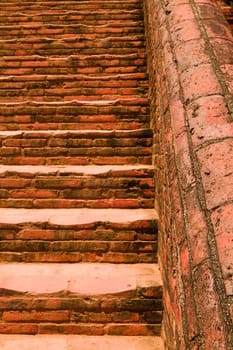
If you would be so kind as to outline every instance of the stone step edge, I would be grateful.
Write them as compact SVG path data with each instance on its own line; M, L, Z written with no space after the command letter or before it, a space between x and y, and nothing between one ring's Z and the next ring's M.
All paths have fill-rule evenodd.
M55 173L56 175L65 173L68 174L94 175L105 174L111 172L118 172L140 170L145 170L147 171L155 169L152 165L137 164L137 165L89 165L80 166L70 165L59 165L55 166L37 165L0 165L0 174L3 174L7 172L14 173L19 173L42 174L48 174Z
M40 105L51 106L63 106L70 105L75 106L73 105L84 106L86 105L91 106L109 106L122 104L125 105L131 105L134 103L138 105L139 103L141 106L141 103L145 104L149 101L145 98L139 98L141 97L137 98L127 98L123 99L107 100L95 100L89 101L74 99L76 100L64 101L54 101L50 102L38 101L29 100L20 102L2 102L0 103L0 107L3 106L14 106L23 105L36 106ZM99 79L97 75L94 79Z
M1 217L0 218L0 223L9 224L32 223L47 223L56 225L67 226L97 222L107 222L122 223L143 220L158 220L158 212L154 209L90 209L86 208L76 209L26 209L4 208L0 208Z
M67 130L69 129L61 130L26 130L4 131L0 131L0 137L3 136L3 137L8 136L21 136L25 135L30 136L36 135L38 134L39 136L46 135L52 136L53 135L64 135L68 136L77 135L89 135L93 136L100 135L100 136L104 135L111 136L117 138L121 138L122 136L127 137L128 135L136 137L138 137L142 136L143 138L147 136L148 138L148 134L149 132L151 137L152 135L152 130L149 128L140 128L142 129L124 130L119 129L105 130L86 129L84 130Z
M162 350L164 349L162 337L152 336L113 336L107 335L103 336L69 335L15 335L9 334L11 335L0 335L0 346L1 350L13 350L17 349L28 350L44 349L53 350L118 350Z
M73 263L75 264L63 263L0 263L0 289L13 291L18 293L45 294L64 292L81 295L96 296L100 295L115 294L136 290L139 288L147 288L154 287L161 288L162 284L161 276L158 264L150 263L126 264L96 263Z

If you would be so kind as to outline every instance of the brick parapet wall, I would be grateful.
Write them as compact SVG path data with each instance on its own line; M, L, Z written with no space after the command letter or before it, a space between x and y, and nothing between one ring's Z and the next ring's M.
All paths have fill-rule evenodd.
M150 79L151 125L154 131L154 162L157 181L157 198L160 214L160 243L159 258L164 282L165 296L164 334L167 350L178 350L220 350L233 349L233 194L233 39L231 31L215 2L210 0L144 0L147 38L148 64Z

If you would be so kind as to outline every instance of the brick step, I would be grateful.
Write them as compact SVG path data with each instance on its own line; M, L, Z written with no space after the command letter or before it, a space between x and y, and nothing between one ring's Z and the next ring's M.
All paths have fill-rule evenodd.
M6 10L4 5L4 7L1 11L0 23L4 23L5 25L9 25L9 23L31 23L33 17L33 22L53 23L66 24L78 23L92 26L109 24L110 22L120 23L120 21L143 21L143 15L141 10L126 11L120 10L114 10L105 12L101 11L65 11L67 12L54 10L46 11L28 11L24 12L20 11L19 12L15 11L11 12Z
M29 129L34 130L85 130L92 130L96 129L101 130L124 129L134 130L143 127L148 127L149 117L149 108L146 103L147 99L137 99L105 101L95 101L87 103L76 101L67 103L67 102L40 103L33 102L13 104L0 104L0 130L25 130ZM69 82L75 84L75 75ZM87 79L88 83L96 80ZM102 79L107 84L108 80ZM120 80L123 84L125 80ZM56 79L52 81L56 82Z
M46 75L37 73L28 75L20 69L15 68L15 70L11 69L6 76L1 76L0 80L1 84L1 89L19 88L20 89L25 88L29 89L42 88L64 88L64 89L77 87L110 87L114 88L119 87L123 88L126 87L147 87L148 80L146 72L126 73L108 73L96 74L92 73L80 74L48 74ZM33 64L31 60L29 64ZM38 66L40 66L39 60L38 62ZM141 105L141 101L139 100L139 104ZM35 66L37 63L35 59ZM110 66L111 61L109 63Z
M57 79L52 79L52 75L47 81L45 76L41 75L35 76L33 73L34 80L21 79L17 79L17 77L11 79L1 79L0 88L0 96L6 96L17 97L20 93L22 97L24 96L43 96L45 93L48 94L47 98L53 94L56 98L58 100L64 96L71 95L78 97L86 95L98 96L111 96L119 93L119 100L121 95L127 95L135 94L134 98L137 98L140 94L142 98L147 91L147 81L125 80L118 79L106 80L97 80L96 78L91 80L79 80L75 81L69 80L66 81L63 75L60 77L56 75ZM95 101L99 98L95 97Z
M111 99L119 99L138 98L139 92L142 97L146 95L146 91L142 88L127 88L122 89L112 88L73 88L67 89L59 88L61 89L56 88L52 89L38 89L36 90L30 89L30 91L26 90L12 89L7 91L0 89L0 102L8 103L11 102L15 103L22 102L26 100L33 99L40 102L63 101L68 102L73 100L78 97L80 101L95 101L98 99L103 101Z
M1 142L0 159L2 164L15 165L41 165L45 164L50 165L62 165L66 164L75 165L86 165L93 164L100 165L111 164L115 165L120 164L133 164L137 163L144 164L151 164L151 159L152 131L149 129L128 131L124 130L112 131L67 131L0 131L0 138Z
M17 48L15 44L19 43L27 45L27 47L33 47L42 44L48 44L48 43L52 46L54 43L59 45L63 44L72 43L72 47L74 44L74 48L79 42L80 41L85 41L89 44L93 43L92 44L94 48L97 43L97 47L102 43L110 42L112 46L116 42L121 42L126 43L130 42L135 45L144 44L144 34L124 35L125 36L120 35L110 36L103 35L96 33L87 33L89 34L81 33L76 33L70 37L62 39L53 38L49 38L45 35L41 37L37 35L33 37L17 38L9 39L7 40L1 39L1 47L9 43L10 43ZM77 47L83 47L81 46L76 46Z
M1 208L2 216L0 226L1 241L0 242L0 262L68 262L72 263L79 262L120 263L132 264L137 263L148 263L157 262L157 215L155 211L151 209L98 209L57 209L39 210L33 209L29 210L23 209L11 209ZM69 220L65 221L68 216Z
M22 62L5 58L2 61L0 71L1 75L14 75L18 76L24 75L39 74L44 81L46 77L42 75L59 75L72 74L70 75L79 74L89 74L110 73L115 72L117 73L146 72L146 63L144 58L138 58L130 59L122 57L118 58L113 55L107 59L99 58L94 55L91 57L83 56L83 58L79 57L71 57L60 59L52 58L44 59L36 58L29 60L24 59ZM1 79L2 82L3 77Z
M69 10L86 10L87 8L91 12L94 10L100 10L100 9L104 10L113 9L130 10L141 9L142 5L141 1L113 1L109 2L105 1L39 1L41 2L35 1L25 1L18 3L14 1L0 1L0 10L1 6L5 11L22 11L41 10L50 9L48 10L54 9L58 9L66 11Z
M0 333L50 334L54 333L96 335L133 335L137 336L152 335L160 335L162 312L162 287L160 273L156 264L103 264L93 263L63 264L1 263L0 268L0 307L1 311L0 326Z
M126 208L153 208L154 204L154 194L153 171L145 168L128 170L123 169L114 171L110 169L106 172L96 169L89 169L95 173L90 175L87 169L84 173L80 173L78 167L69 167L59 170L59 168L39 167L35 166L34 172L27 173L27 167L13 167L9 166L0 168L0 207L6 207L39 208L77 208L88 207L93 208L104 207L109 208L113 207ZM118 143L123 146L124 142L130 145L135 140L127 139L116 140L116 148ZM104 142L107 140L91 140L91 146L95 148L95 141ZM24 147L25 140L20 140L20 146ZM77 142L76 138L70 142Z
M63 335L38 335L34 336L30 335L0 335L0 340L1 350L9 350L18 349L27 350L38 349L61 350L115 350L123 349L134 350L164 350L163 342L160 337L152 336L142 337L144 336L104 336L100 337L96 336Z
M103 101L107 101L110 99L122 99L135 98L138 96L137 92L139 91L132 89L127 89L121 93L113 89L96 89L91 93L90 89L81 89L74 89L70 91L62 91L59 95L59 91L56 89L52 89L44 91L45 90L38 90L38 94L37 94L31 90L32 93L26 94L26 90L22 92L21 97L18 90L9 92L3 92L2 94L0 89L0 102L4 102L8 103L15 102L13 103L22 102L27 99L36 98L38 102L51 102L55 100L63 102L72 102L78 95L79 101L95 101L96 99L100 99Z
M28 24L22 25L10 25L0 26L0 38L5 39L9 39L17 37L17 38L28 37L37 35L38 36L44 35L51 37L55 36L56 38L60 38L83 34L95 35L99 37L99 38L111 35L112 36L127 35L125 34L132 35L143 34L144 30L143 23L131 22L127 23L123 26L118 25L114 25L96 26L88 26L80 24L66 25L53 25L41 22L39 23Z
M72 38L60 39L55 40L55 39L44 38L37 42L33 38L29 38L25 41L27 39L9 40L2 40L0 54L4 55L9 56L23 52L23 55L56 55L60 53L60 55L68 55L81 53L86 54L99 54L106 53L113 54L121 52L129 54L134 53L139 49L145 47L145 43L144 40L128 40L124 40L125 37L109 37L104 39L92 40L80 40L76 36ZM29 39L32 41L28 42Z
M134 20L134 18L125 18L106 20L102 19L98 20L97 19L87 20L85 18L85 22L75 18L70 14L66 16L62 17L62 14L58 14L53 16L53 14L49 15L45 15L42 17L37 16L33 16L33 23L30 22L30 16L28 17L23 13L20 18L20 13L16 16L16 15L9 17L9 12L5 13L5 18L0 17L0 22L3 27L9 26L10 22L14 28L16 22L20 27L28 27L32 24L32 29L37 26L38 27L57 27L57 23L65 29L67 27L78 27L83 29L84 33L88 33L94 31L98 33L105 32L106 28L112 28L113 31L117 29L120 30L125 27L131 27L136 28L136 27L140 28L144 26L143 18ZM127 17L124 14L123 17Z
M133 54L138 51L139 55L145 51L144 43L142 47L122 47L120 42L113 46L116 46L112 48L110 43L107 49L108 43L106 43L106 47L101 47L102 44L98 47L93 48L89 42L88 47L84 47L80 48L73 47L67 43L65 48L59 47L59 46L51 48L49 44L44 44L43 48L26 49L21 45L15 43L15 49L9 44L7 49L0 48L0 55L5 56L10 56L17 55L21 56L28 55L56 56L60 55L63 56L67 55L67 56L80 54L88 55L97 54L101 55L102 54L111 54L113 55L121 53L122 54ZM79 46L84 46L81 42ZM131 45L134 45L133 41ZM18 48L17 50L16 45Z

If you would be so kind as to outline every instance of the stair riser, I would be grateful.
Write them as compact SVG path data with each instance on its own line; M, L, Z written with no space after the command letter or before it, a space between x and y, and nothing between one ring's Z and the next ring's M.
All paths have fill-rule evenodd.
M32 11L43 10L43 11L47 10L51 11L52 8L55 8L57 10L86 10L87 8L91 11L100 11L101 9L105 11L112 10L117 10L121 9L123 11L128 10L126 11L138 10L142 8L142 3L138 1L138 2L128 2L117 3L111 2L107 3L106 1L100 2L91 2L91 3L75 1L63 2L55 2L43 1L39 3L37 2L27 1L22 3L10 2L4 3L0 2L0 10L2 6L3 11Z
M135 104L130 106L125 105L105 106L76 106L72 105L68 106L40 106L40 105L32 107L26 106L0 106L0 130L31 129L31 130L68 129L82 129L82 125L86 127L83 129L104 129L105 125L107 125L107 129L113 130L112 126L116 129L127 129L128 125L130 129L136 129L140 125L148 126L149 118L149 108L143 104Z
M77 54L91 55L94 53L97 55L108 54L115 55L119 54L119 50L123 54L134 54L138 49L140 54L146 50L142 47L121 47L121 43L117 43L114 47L103 47L102 44L98 46L100 47L91 48L91 46L86 48L82 47L78 48L70 48L70 45L66 45L66 47L59 47L61 48L56 47L52 48L52 49L48 47L32 49L24 47L23 48L21 44L18 48L13 49L11 44L8 49L4 49L0 48L0 56L12 56L16 55L21 56L35 55L46 56L44 55L52 56L79 55Z
M52 42L50 41L42 43L24 43L19 41L15 43L13 42L2 42L1 45L0 54L4 56L23 55L65 55L71 55L80 53L89 55L94 53L97 54L119 54L119 50L123 54L129 54L134 53L138 49L144 50L144 42L140 41L112 41L112 39L107 40L88 41L78 41L74 43L70 43L67 39L66 42L61 40L59 43Z
M88 300L81 296L70 295L69 297L65 296L50 295L41 297L36 295L19 296L17 292L1 290L0 303L1 316L0 325L0 333L42 334L61 333L70 334L107 335L156 335L160 334L160 326L162 315L162 302L161 298L162 294L161 287L153 288L149 287L135 291L130 291L120 294L89 297Z
M136 164L140 163L144 165L151 164L152 159L151 156L131 156L127 155L123 156L118 155L118 156L112 154L107 156L100 155L95 157L85 156L79 156L75 155L71 152L63 156L62 154L56 156L48 156L49 153L45 152L46 158L41 156L37 157L34 153L33 156L20 156L14 157L11 153L15 153L15 149L11 149L10 155L9 153L4 157L0 158L2 164L9 165L115 165ZM138 153L137 149L131 151L135 154Z
M70 225L67 226L53 225L47 222L30 224L31 223L17 224L6 224L0 223L1 238L4 240L27 240L25 241L36 240L54 241L61 240L67 241L78 239L76 240L115 241L157 241L157 222L152 220L139 220L125 223L101 222L93 222L88 224Z
M104 243L88 242L86 243L72 242L65 244L62 242L55 242L44 244L37 241L30 244L25 244L25 242L15 241L17 242L11 244L4 242L0 243L1 249L5 249L5 252L0 251L0 262L50 263L98 263L127 264L150 263L156 263L158 262L156 254L157 250L157 245L152 243L128 244L124 242L121 244L115 244L114 242L110 245ZM17 247L25 252L14 252L15 244L17 244ZM123 252L128 247L130 247L129 252ZM63 249L68 249L65 254Z
M150 164L151 158L151 150L152 140L150 136L150 130L142 130L139 132L129 133L121 131L115 133L87 132L82 134L78 133L60 133L56 134L44 133L17 133L16 135L8 133L0 135L1 142L0 157L2 164L35 164L39 165L44 164L80 164L84 165L93 164L131 164L135 163Z
M145 66L146 64L145 58L140 58L140 56L135 54L122 56L124 55L107 56L107 55L98 57L94 54L90 56L73 56L73 55L69 58L56 58L46 59L42 57L40 58L37 56L22 57L22 60L16 60L16 57L6 57L2 60L1 65L1 73L3 74L8 72L4 69L8 69L15 68L17 73L17 67L18 69L18 75L25 74L24 68L34 68L35 70L34 73L43 74L42 69L45 69L45 74L51 75L54 74L60 74L59 69L65 68L70 71L66 72L73 74L72 69L87 67L115 67L139 66ZM51 71L47 72L46 69L51 69ZM36 69L40 70L36 73ZM59 71L56 73L56 69ZM3 77L1 77L2 82Z
M75 25L78 23L81 25L89 26L94 28L108 26L110 21L102 16L98 19L99 18L90 18L90 15L67 15L65 16L57 14L52 14L46 14L42 16L38 16L34 15L33 18L33 22L35 25L41 23L41 22L52 25L56 25L58 23L61 25ZM111 25L114 27L120 28L124 26L124 22L139 22L140 27L143 22L142 16L134 14L128 15L130 14L117 14L111 17ZM9 17L7 13L0 18L0 26L6 26L10 24L15 25L16 22L22 26L27 26L31 23L31 19L27 19L27 16L22 16L16 15Z
M61 75L70 74L103 74L114 73L127 74L131 73L144 72L146 71L145 62L141 61L129 63L128 61L122 62L115 66L114 62L95 62L93 65L93 62L89 63L86 60L85 62L76 64L72 67L67 66L61 67L53 67L39 68L40 64L31 63L32 67L28 64L29 67L23 68L14 67L6 68L0 68L0 74L3 76L13 75L18 76L31 75L37 74L41 76L42 81L46 78L42 76L47 74L52 75L56 75L63 74Z
M46 102L54 101L55 98L58 101L73 101L79 95L79 100L88 101L95 101L98 99L105 100L121 98L136 98L139 92L142 96L146 94L141 91L144 89L139 89L127 88L123 89L105 88L76 88L72 89L47 89L46 90L40 89L30 90L30 92L27 90L16 90L12 89L7 91L5 89L4 91L0 90L0 101L5 102L22 102L26 99L36 99L37 101Z
M134 27L133 25L129 27L125 26L121 27L116 26L112 28L110 27L86 27L81 25L73 26L63 26L56 28L56 25L50 27L46 27L43 22L36 24L36 27L34 23L31 27L25 25L25 26L16 27L12 26L0 26L0 39L15 39L16 35L18 38L31 37L35 37L39 38L40 36L53 37L61 39L71 36L83 34L88 34L92 37L99 38L104 38L110 36L128 35L143 34L144 30L143 26L138 25Z
M0 243L1 250L0 255L0 262L18 262L76 262L80 261L87 262L130 263L148 263L157 261L157 226L155 221L138 221L124 224L104 223L96 223L64 227L60 226L55 226L47 223L39 224L24 224L14 225L0 224L0 235L2 239Z
M128 198L147 197L153 196L153 189L154 187L152 175L146 174L146 172L137 178L135 177L119 177L113 172L112 176L105 174L93 176L84 175L84 176L73 175L68 173L64 173L56 176L50 174L46 175L42 174L25 174L26 176L22 174L10 175L9 172L0 174L0 185L1 191L19 191L25 192L25 197L27 197L26 193L30 188L34 192L42 190L49 190L54 191L54 195L50 198L61 198L63 191L75 195L76 192L80 191L80 196L83 191L85 198L95 199L98 198L108 198L116 192L115 195L119 190L119 195L121 195L120 191L122 191L123 198L126 198L127 192L129 196ZM89 196L85 197L85 190L90 191ZM97 193L97 197L95 197L95 191L101 191Z

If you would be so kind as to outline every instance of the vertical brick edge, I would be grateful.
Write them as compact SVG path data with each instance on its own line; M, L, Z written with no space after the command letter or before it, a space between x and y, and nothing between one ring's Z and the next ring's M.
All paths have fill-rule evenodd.
M150 81L151 125L154 131L154 163L157 180L157 196L160 215L160 232L159 257L163 278L165 293L164 335L167 349L190 349L220 350L233 349L233 282L232 278L233 264L230 258L233 247L233 227L232 223L233 205L233 94L233 39L231 30L215 2L210 0L144 0L149 73Z

